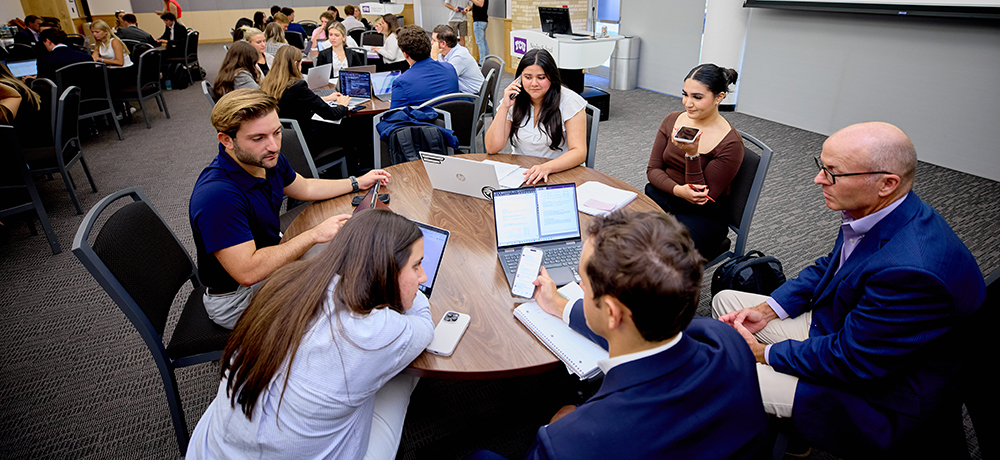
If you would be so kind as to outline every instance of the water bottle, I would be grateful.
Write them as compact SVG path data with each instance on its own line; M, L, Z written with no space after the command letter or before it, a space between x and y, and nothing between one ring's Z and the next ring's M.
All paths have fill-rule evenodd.
M167 79L165 82L165 85L167 91L172 90L172 85L171 80Z

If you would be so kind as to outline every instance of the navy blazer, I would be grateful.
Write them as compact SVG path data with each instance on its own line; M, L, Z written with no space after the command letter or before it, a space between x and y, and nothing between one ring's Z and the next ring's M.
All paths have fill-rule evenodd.
M89 62L94 60L91 55L81 51L65 46L58 46L51 51L39 55L37 59L37 68L39 77L56 81L55 74L58 69L68 65L80 62Z
M427 58L416 62L406 71L401 74L392 84L391 97L391 108L410 106L417 106L436 97L447 94L459 92L458 79L457 73L451 64Z
M963 334L954 331L981 306L985 295L984 281L974 257L941 216L911 191L897 208L875 225L864 237L840 270L836 271L844 236L841 231L832 252L774 291L771 295L792 318L810 309L813 313L808 341L787 340L771 346L767 360L777 371L799 377L791 421L804 437L819 446L841 452L853 449L868 455L912 443L911 435L942 419L941 412L955 407L955 378L962 365Z
M565 417L539 429L535 443L527 457L531 459L667 459L731 459L756 458L766 444L767 417L763 409L753 356L742 337L726 324L709 318L695 318L684 332L679 342L669 349L648 357L616 366L608 372L598 393ZM573 312L582 307L578 301Z

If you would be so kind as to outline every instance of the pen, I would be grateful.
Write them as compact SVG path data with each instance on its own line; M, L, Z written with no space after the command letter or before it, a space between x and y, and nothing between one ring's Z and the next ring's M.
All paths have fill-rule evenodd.
M702 190L700 190L693 184L688 184L689 186L692 190L700 192ZM716 201L710 196L705 196L707 197L709 201L714 202Z

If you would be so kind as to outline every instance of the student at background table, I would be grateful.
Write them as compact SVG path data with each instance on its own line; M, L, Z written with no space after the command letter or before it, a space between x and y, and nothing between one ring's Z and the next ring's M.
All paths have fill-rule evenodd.
M438 96L459 92L457 72L451 64L437 61L430 58L431 44L425 30L415 25L406 25L395 34L399 37L399 46L410 68L399 76L392 84L391 91L391 108L419 105Z
M372 46L371 49L380 55L384 64L378 71L399 70L407 70L408 67L405 56L398 43L398 32L400 28L395 15L389 14L385 14L377 19L374 26L375 30L384 35L383 46Z
M276 55L278 50L283 47L288 45L287 41L284 35L284 30L281 23L277 21L268 24L265 28L264 33L266 41L265 53L269 54Z
M324 12L320 14L320 23L314 30L311 36L307 38L311 43L311 50L318 50L318 46L321 41L325 41L328 39L326 31L327 25L331 22L336 22L332 20L334 16L329 12Z
M685 78L681 98L685 111L668 114L657 131L647 168L648 183L644 192L667 212L673 215L688 228L697 248L708 259L715 254L728 234L728 227L724 213L729 199L729 186L741 166L744 154L744 144L740 135L719 112L718 107L726 95L730 84L735 84L738 76L737 71L710 64L702 64L690 70ZM682 126L697 128L701 130L692 143L678 142L672 138Z
M547 162L532 167L525 174L525 180L529 185L548 180L548 175L566 170L582 164L587 156L585 100L571 89L562 86L559 71L551 54L543 49L532 49L525 54L518 66L515 79L505 90L494 118L486 134L485 146L488 154L500 153L509 141L514 153L549 158Z
M224 59L213 85L213 90L218 97L237 89L248 88L255 89L259 88L259 83L262 77L257 66L258 50L245 41L237 41L231 46Z
M339 71L347 67L361 66L365 63L362 55L356 52L347 50L346 40L349 38L345 29L340 22L332 21L327 24L325 35L329 37L328 40L329 46L318 54L315 61L315 66L327 64L333 64L332 78L339 76Z
M262 75L266 76L273 61L274 55L266 52L266 42L265 35L261 30L254 28L248 28L244 27L243 36L243 40L252 45L258 52L258 57L256 61L258 68L260 68Z

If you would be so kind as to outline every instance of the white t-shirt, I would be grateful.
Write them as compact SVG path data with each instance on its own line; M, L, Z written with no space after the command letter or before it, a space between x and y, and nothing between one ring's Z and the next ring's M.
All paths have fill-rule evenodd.
M106 60L111 60L115 59L115 54L110 39L107 44L99 44L99 53L100 57ZM128 67L132 65L132 62L128 54L123 54L123 58L124 58L122 67ZM113 67L119 67L118 65Z
M460 9L464 9L469 8L473 5L470 0L447 0L443 3L447 3L454 7ZM450 10L449 22L456 22L458 21L465 22L466 18L466 13L459 13L456 11Z
M512 146L514 154L528 155L549 158L557 158L568 150L565 122L585 108L587 104L586 100L573 91L563 86L561 90L561 97L559 108L562 118L563 140L557 151L549 148L550 138L535 123L535 115L533 106L529 117L525 120L523 125L518 129L516 139ZM507 113L507 120L512 120L513 104Z

